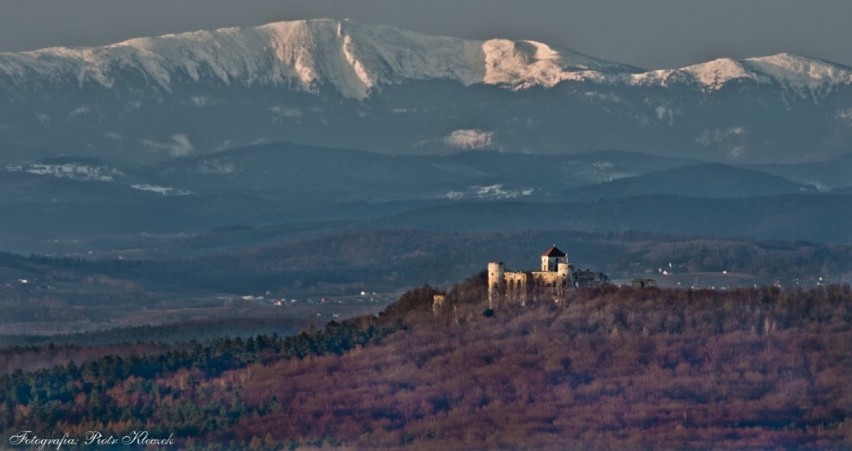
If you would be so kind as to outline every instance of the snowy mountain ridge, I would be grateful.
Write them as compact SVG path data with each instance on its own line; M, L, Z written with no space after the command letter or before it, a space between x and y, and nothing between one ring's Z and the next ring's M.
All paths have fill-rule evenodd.
M765 84L776 82L786 88L818 95L828 93L834 86L852 84L852 69L826 61L808 58L787 53L781 53L775 55L738 60L723 58L678 69L657 70L631 76L631 81L638 85L668 86L672 84L693 82L708 90L719 90L731 82L750 81Z
M230 28L133 39L104 47L82 48L51 48L28 52L0 54L0 72L18 83L36 77L53 80L71 77L79 83L94 82L109 88L115 83L117 72L129 69L136 71L165 89L169 89L175 77L183 75L194 81L209 77L225 83L288 85L313 92L326 82L348 98L366 98L375 87L407 80L450 79L469 85L476 83L502 84L520 89L533 86L549 86L584 73L625 67L570 52L561 52L539 42L502 40L476 41L420 34L386 26L366 26L354 22L319 19L276 23L253 28Z
M17 84L36 79L48 81L71 80L79 84L95 83L108 88L119 82L123 73L134 72L168 91L178 78L186 78L194 82L207 79L227 84L286 86L314 93L327 85L348 98L363 99L382 86L410 80L451 79L466 85L482 83L520 90L536 87L550 88L564 81L585 81L597 83L664 87L680 83L693 83L706 90L718 90L729 83L746 80L761 83L777 82L787 88L817 94L829 92L834 86L852 84L852 69L831 63L787 54L741 60L721 59L683 68L644 72L640 69L552 47L542 42L499 39L480 41L421 34L392 27L364 25L346 20L317 19L274 23L252 28L229 28L133 39L103 47L75 48L58 47L27 52L0 54L0 79L6 78Z

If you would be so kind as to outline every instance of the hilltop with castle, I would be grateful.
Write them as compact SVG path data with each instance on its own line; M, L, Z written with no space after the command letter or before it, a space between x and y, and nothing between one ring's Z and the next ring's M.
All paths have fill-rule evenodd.
M554 244L550 249L541 254L541 265L539 271L506 271L503 262L494 261L488 263L487 273L488 277L488 294L489 306L504 301L518 300L524 302L530 293L552 292L557 294L568 288L599 285L609 281L605 274L579 269L569 263L567 255Z

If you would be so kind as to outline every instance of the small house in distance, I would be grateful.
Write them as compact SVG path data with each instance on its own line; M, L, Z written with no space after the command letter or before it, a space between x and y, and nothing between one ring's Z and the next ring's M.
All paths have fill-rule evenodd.
M547 291L556 293L567 288L582 286L590 286L599 285L608 281L605 274L579 270L575 266L569 263L568 256L554 244L551 248L542 253L540 271L506 271L503 262L496 261L488 263L488 293L489 305L493 306L494 302L519 300L524 303L529 293L543 293Z

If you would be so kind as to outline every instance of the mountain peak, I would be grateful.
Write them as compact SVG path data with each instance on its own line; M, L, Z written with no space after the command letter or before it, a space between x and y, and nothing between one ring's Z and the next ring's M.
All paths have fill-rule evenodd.
M513 41L505 39L491 39L480 44L484 54L485 74L482 81L487 84L507 85L519 90L536 86L551 87L565 80L579 80L603 81L607 75L637 72L636 68L593 58L573 51L558 49L541 42L527 40L523 41Z
M813 92L820 92L831 89L836 84L852 84L852 72L850 68L826 61L787 53L780 53L774 55L744 59L744 63L750 66L755 72L759 72L797 90L805 90Z
M793 90L804 96L820 96L830 91L836 85L852 84L852 69L826 61L785 53L780 53L775 55L742 59L721 58L681 68L657 70L631 76L633 84L666 86L678 83L693 83L708 91L716 91L732 83L750 81L762 84L776 83L786 89Z
M708 62L689 66L680 70L692 76L698 83L711 89L719 89L727 83L733 80L751 79L760 82L765 80L754 74L740 62L730 58L720 58Z

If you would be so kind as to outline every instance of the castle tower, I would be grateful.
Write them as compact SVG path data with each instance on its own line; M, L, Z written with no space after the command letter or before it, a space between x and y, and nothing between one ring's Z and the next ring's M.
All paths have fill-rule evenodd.
M503 262L488 262L488 294L489 308L493 307L494 303L502 292L505 283L504 278L504 267Z
M566 254L557 248L555 244L553 246L541 255L541 272L555 272L559 270L559 264L563 263L566 264L568 263Z
M569 264L566 262L562 262L557 264L557 269L559 280L560 285L565 286L569 286L573 285L573 281L571 279L571 273Z

